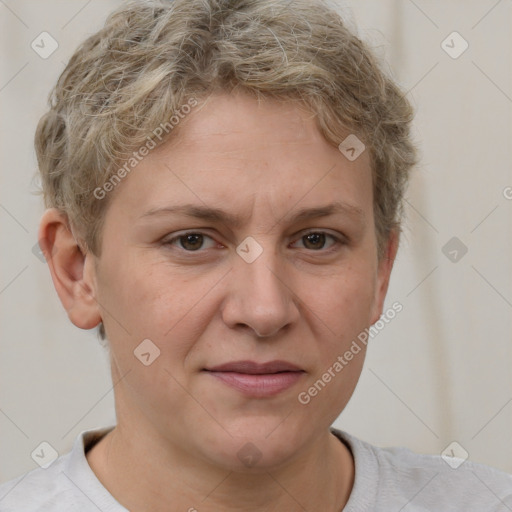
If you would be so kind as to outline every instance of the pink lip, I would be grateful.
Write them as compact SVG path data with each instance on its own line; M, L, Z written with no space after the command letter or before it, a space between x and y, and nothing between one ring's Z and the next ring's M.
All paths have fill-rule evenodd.
M273 361L261 364L250 361L237 361L206 369L211 375L217 378L227 385L241 392L246 395L254 397L266 397L273 396L293 386L302 376L305 372L296 366L285 361Z

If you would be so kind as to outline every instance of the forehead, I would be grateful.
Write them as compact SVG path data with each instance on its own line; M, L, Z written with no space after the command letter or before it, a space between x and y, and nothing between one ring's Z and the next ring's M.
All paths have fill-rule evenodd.
M180 132L182 136L176 139L176 143L192 146L201 144L205 141L219 143L223 136L236 134L240 136L240 142L244 145L244 149L250 149L244 143L244 135L252 137L257 135L260 139L253 142L258 143L296 142L319 138L320 134L313 122L315 115L302 104L295 100L264 97L257 98L244 92L236 92L231 94L223 93L211 94L185 121L186 129ZM215 136L219 137L218 142L211 138Z
M318 128L315 115L296 102L273 99L259 100L246 94L217 94L211 96L192 111L181 123L175 137L157 148L142 160L120 186L118 201L126 203L126 211L137 218L152 210L186 204L232 211L238 219L250 217L256 204L276 217L294 208L319 207L342 201L349 209L364 211L368 217L372 209L372 181L368 154L364 152L354 161L350 161L334 146L325 139Z

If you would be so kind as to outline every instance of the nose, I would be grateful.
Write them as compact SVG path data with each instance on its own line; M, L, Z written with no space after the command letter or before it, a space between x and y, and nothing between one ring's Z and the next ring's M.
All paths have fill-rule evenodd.
M232 272L229 275L230 282L228 294L222 309L222 316L225 323L232 329L248 329L254 331L258 337L272 337L298 320L299 316L299 311L293 289L293 285L283 263L279 261L279 257L271 249L264 249L261 255L250 264L236 254Z

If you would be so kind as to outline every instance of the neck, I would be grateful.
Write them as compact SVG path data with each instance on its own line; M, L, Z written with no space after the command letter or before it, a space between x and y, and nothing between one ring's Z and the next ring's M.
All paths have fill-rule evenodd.
M340 512L348 501L354 478L354 465L351 453L343 443L328 431L319 436L296 457L277 467L239 472L217 467L174 446L162 446L162 439L149 427L131 431L118 421L118 426L86 454L90 467L107 490L126 508L135 512L150 510L155 512L182 511L194 512L269 511L286 510L290 512L302 512L306 510L324 510L330 512Z

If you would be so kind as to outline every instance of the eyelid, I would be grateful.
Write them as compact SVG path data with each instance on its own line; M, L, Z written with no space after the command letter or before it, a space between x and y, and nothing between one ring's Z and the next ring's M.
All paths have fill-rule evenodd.
M333 231L321 228L308 228L306 229L301 231L297 234L299 235L297 239L313 233L319 233L327 235L340 240L341 241L348 241L347 237L343 234L341 232Z
M326 254L335 250L338 246L342 246L348 244L348 240L347 237L340 233L333 234L333 233L324 229L308 229L300 232L294 243L300 240L304 237L310 234L323 234L327 236L332 238L335 242L330 248L326 249L315 250L311 250L312 253L321 253Z
M209 238L215 242L216 244L220 244L214 237L208 234L199 228L198 230L190 230L180 231L172 234L172 236L166 236L161 239L161 243L164 245L171 245L175 242L180 240L179 239L188 235L194 234ZM193 252L205 252L201 250L195 251L185 251L184 249L178 248L179 250L192 253Z
M304 237L310 234L323 234L334 239L334 243L329 249L309 250L313 253L321 253L325 254L334 251L338 246L342 246L348 244L348 240L346 236L341 233L336 232L336 234L333 233L324 229L318 229L310 228L299 232L295 237L294 235L294 240L292 244L300 240ZM205 228L200 228L196 230L192 229L176 232L172 234L173 236L169 238L167 236L161 239L161 244L170 246L182 237L192 234L203 235L201 236L209 238L217 244L224 245L216 240L212 235L210 235L203 230ZM199 249L196 251L188 251L179 247L176 248L181 252L194 253L198 254L206 251L203 249Z

